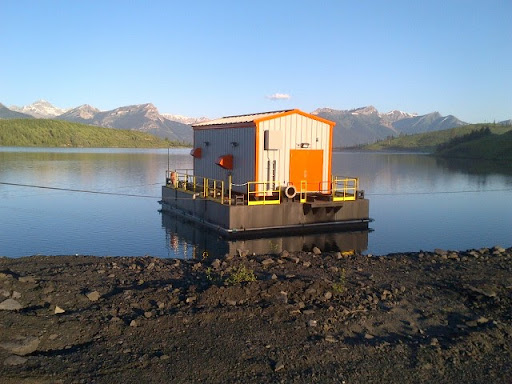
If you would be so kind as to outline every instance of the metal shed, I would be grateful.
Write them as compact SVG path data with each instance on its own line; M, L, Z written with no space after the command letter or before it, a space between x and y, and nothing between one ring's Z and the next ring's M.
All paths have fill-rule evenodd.
M247 183L255 182L257 190L272 190L293 187L297 191L318 192L329 191L331 180L332 136L335 123L296 109L291 109L236 116L230 116L193 125L194 135L194 147L191 153L194 157L194 174L204 177L232 183L234 191L247 191Z
M296 109L237 116L231 116L193 125L194 133L194 147L191 151L194 161L194 170L166 170L166 184L162 187L162 210L172 212L228 236L251 236L273 233L334 230L341 228L348 229L367 230L369 221L369 202L364 197L364 191L358 189L358 178L331 176L332 138L334 123Z

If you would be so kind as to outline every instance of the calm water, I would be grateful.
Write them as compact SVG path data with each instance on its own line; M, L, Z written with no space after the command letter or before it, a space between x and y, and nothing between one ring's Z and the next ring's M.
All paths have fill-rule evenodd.
M164 180L168 161L167 150L113 149L52 149L0 148L0 256L16 257L37 254L55 255L66 254L110 255L118 256L199 257L204 253L221 255L242 248L256 253L306 249L315 244L324 249L356 249L375 254L443 248L461 250L498 245L512 247L512 171L486 163L448 162L417 154L363 153L345 152L333 154L333 172L338 175L357 176L370 201L370 215L374 220L371 232L318 234L291 238L259 239L230 243L220 240L218 236L159 212L160 187ZM169 161L172 168L191 168L192 162L188 149L171 150Z

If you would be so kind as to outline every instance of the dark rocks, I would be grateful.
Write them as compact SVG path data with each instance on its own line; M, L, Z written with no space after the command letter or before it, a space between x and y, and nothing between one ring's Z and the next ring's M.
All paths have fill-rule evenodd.
M280 252L279 257L284 258L288 258L290 255L288 251L284 250Z
M384 289L381 294L381 299L382 301L387 300L392 298L392 292L386 289Z
M36 278L33 276L20 276L18 279L19 282L24 283L36 283Z
M135 376L141 382L355 382L499 382L510 365L512 325L510 319L512 277L510 251L496 247L480 250L403 253L379 257L367 257L344 251L317 254L308 251L240 257L233 250L227 258L182 260L122 257L116 258L73 257L0 259L0 270L5 276L0 279L0 301L18 298L25 308L0 312L0 343L17 343L20 350L0 348L0 376L16 382L35 377L61 382L131 382ZM226 278L243 267L257 279L239 279L225 285ZM20 282L18 276L37 276L36 283ZM17 339L13 334L40 338L41 342ZM62 316L51 316L58 307L66 310ZM190 361L200 362L191 370ZM86 295L95 292L92 300ZM109 278L113 269L116 277Z
M270 258L267 258L265 259L261 262L262 267L263 266L268 266L274 263L274 260Z
M284 369L284 367L285 367L283 362L279 361L274 363L274 371L277 372L278 372Z
M338 341L335 336L329 334L324 336L324 340L329 343L336 343Z
M249 253L249 250L245 249L237 249L238 256L241 257L247 257Z
M4 360L4 365L9 366L15 366L22 365L26 363L28 359L24 357L16 355L11 355L13 356L10 356Z
M40 341L38 337L30 337L18 336L13 340L6 342L0 343L0 347L15 355L24 356L36 351L39 345Z
M85 294L86 296L89 300L94 302L99 300L101 296L101 294L97 291L90 291L92 292L88 292Z
M279 303L286 304L288 303L288 296L287 292L281 291L277 296L277 300Z
M22 304L17 301L17 300L10 298L5 300L0 303L0 310L14 311L19 310L23 308Z
M57 314L62 314L66 312L65 309L62 308L57 305L56 305L54 309L54 314L59 315Z
M312 248L312 252L314 255L318 255L322 254L322 252L319 248L315 246L315 247Z
M475 287L471 285L469 285L465 287L472 292L476 294L484 296L488 298L493 298L497 296L496 292L495 287L486 285L479 287Z

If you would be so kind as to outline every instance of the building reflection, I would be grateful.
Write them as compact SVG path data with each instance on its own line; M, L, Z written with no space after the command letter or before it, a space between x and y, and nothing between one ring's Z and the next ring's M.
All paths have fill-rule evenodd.
M187 259L202 259L208 257L222 257L227 254L233 255L243 252L259 254L277 254L284 250L289 252L306 251L311 251L315 246L325 252L354 252L359 253L368 249L368 231L334 232L311 233L289 236L280 236L237 239L229 240L222 237L216 232L182 219L169 213L161 212L162 226L166 232L167 246L172 257Z

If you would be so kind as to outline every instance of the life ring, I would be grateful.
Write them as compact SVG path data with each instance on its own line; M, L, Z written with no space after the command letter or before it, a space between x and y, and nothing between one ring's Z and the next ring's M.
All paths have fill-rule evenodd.
M178 185L176 183L176 172L171 172L170 175L171 184L174 186Z
M297 192L296 187L292 185L288 185L285 189L284 193L287 198L292 199L296 196Z

